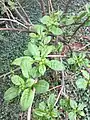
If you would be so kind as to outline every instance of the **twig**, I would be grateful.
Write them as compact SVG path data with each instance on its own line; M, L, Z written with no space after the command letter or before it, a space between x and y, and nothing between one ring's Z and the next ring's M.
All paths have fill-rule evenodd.
M81 24L77 27L71 37L72 40L73 37L82 26L88 21L89 17L87 17L87 19Z
M56 86L48 90L48 92L61 87L61 85L57 85L59 86Z
M28 110L27 119L27 120L31 120L31 105ZM35 87L33 90L34 94L35 92Z
M61 94L63 91L63 86L62 86L57 98L54 104L55 107L59 99Z
M0 21L10 21L18 24L19 25L23 26L24 28L28 29L28 27L23 24L20 22L19 22L16 20L5 18L0 18Z
M66 55L48 55L48 57L53 58L59 58L66 57Z
M53 7L52 2L53 1L49 0L49 4L52 12L54 11Z
M48 0L48 13L50 14L51 9L50 11L50 4Z
M27 14L21 5L18 0L16 0L16 1L25 15L27 20L31 25L32 23L29 18Z
M27 25L28 23L18 10L16 7L15 10L19 18Z
M8 7L6 7L12 18L12 19L16 19L15 18L12 13Z
M84 49L89 46L90 46L90 43L88 43L88 44L82 47L75 51L80 51Z
M27 120L31 120L31 107L29 107L27 115Z
M5 5L3 1L2 5L4 6L5 12L8 18L10 19L10 16L7 9L6 5ZM14 28L14 27L11 21L10 20L11 27Z
M64 76L64 71L62 71L62 77L61 86L62 86L57 98L54 105L55 107L59 99L61 94L64 93L65 95L65 89ZM60 58L61 60L62 63L62 58Z
M72 0L68 0L68 1L65 7L64 13L67 13L68 12L69 4L70 4Z
M11 74L13 72L9 71L11 72L8 72L0 76L0 78L6 77L6 76ZM21 69L19 68L17 68L13 70L15 72Z
M46 13L45 10L44 1L42 0L40 0L41 10L42 10L42 14L44 17Z
M22 32L26 32L30 33L29 30L25 29L12 28L0 28L0 31L14 31L18 32L16 31Z
M90 36L81 36L81 38L86 39L89 41L90 41Z

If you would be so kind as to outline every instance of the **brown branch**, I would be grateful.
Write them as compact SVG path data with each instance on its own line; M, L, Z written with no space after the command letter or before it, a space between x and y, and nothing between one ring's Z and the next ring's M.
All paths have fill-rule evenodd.
M10 21L18 24L19 25L20 25L25 28L27 29L29 28L22 23L16 20L5 18L0 18L0 21Z
M57 98L54 104L55 107L63 91L63 86L62 86Z
M68 1L65 7L64 13L67 13L68 12L69 4L70 4L72 0L68 0Z
M6 76L11 74L13 72L9 71L11 72L8 72L0 76L0 78L6 77ZM20 67L17 68L13 70L15 72L21 69L20 68Z
M26 29L22 29L14 28L0 28L0 31L11 31L22 32L26 32L30 33L30 31Z
M58 102L61 95L63 92L65 95L65 88L64 75L64 71L62 71L62 77L61 86L62 86L60 90L56 100L54 104L55 107L57 103ZM61 62L62 64L62 58L60 58Z
M48 91L52 91L53 90L61 87L61 85L57 85L59 86L56 86L48 90Z
M87 17L87 19L81 24L77 27L71 37L72 40L73 37L82 26L84 26L84 24L88 21L89 17Z
M19 9L15 8L15 11L19 18L27 25L28 23L18 10Z
M49 2L49 6L52 12L54 11L53 7L52 2L51 0L47 1Z
M45 16L46 12L45 13L45 8L44 4L45 4L43 0L40 0L40 3L42 12L42 16Z
M61 58L66 57L66 55L48 55L49 58Z
M16 1L20 7L23 13L24 13L27 20L30 24L32 24L29 18L29 17L21 5L18 0L16 0Z

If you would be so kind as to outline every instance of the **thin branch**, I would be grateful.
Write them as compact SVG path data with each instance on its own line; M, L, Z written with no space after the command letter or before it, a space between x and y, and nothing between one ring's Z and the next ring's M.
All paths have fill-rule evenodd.
M27 115L27 120L31 120L31 107L29 107Z
M21 5L18 0L16 0L16 1L20 7L23 13L24 13L27 20L31 25L32 23L29 18L27 14Z
M46 57L55 58L62 58L67 56L65 55L49 55Z
M52 2L53 1L49 0L49 5L52 12L54 11L53 7Z
M20 22L16 20L5 18L0 18L0 21L10 21L18 24L19 25L23 26L23 27L27 29L29 28Z
M19 9L15 8L15 11L20 19L27 25L28 25L28 23L18 10Z
M11 74L12 72L11 71L9 72L8 72L0 76L0 78L6 77L7 76ZM15 69L14 68L13 72L17 72L16 71L20 70L20 67Z
M82 26L84 26L84 24L88 21L89 17L87 17L87 19L81 24L77 27L71 37L72 40L73 37Z
M61 87L61 85L57 85L59 86L56 86L48 90L48 92Z
M65 7L64 13L67 13L68 11L69 6L72 0L68 0L68 1Z
M90 46L90 43L88 43L88 44L82 47L75 51L80 51L84 49L89 46Z
M31 120L31 105L28 110L27 119L27 120ZM35 95L35 88L33 88L33 91Z
M4 6L5 12L8 18L10 19L10 16L6 6L3 1L2 4ZM11 21L10 20L11 27L14 28L14 27Z
M25 29L12 28L0 28L0 31L14 31L18 32L16 31L21 32L26 32L30 33L29 30Z
M12 18L12 19L16 19L15 18L12 13L10 9L6 6L7 9L9 13Z
M45 16L46 12L45 13L45 8L44 4L45 4L43 0L40 0L41 9L42 11L42 15Z
M63 91L63 86L62 86L59 93L57 98L54 104L55 107Z
M64 71L62 71L62 77L61 86L62 86L60 90L56 100L54 104L55 107L57 103L58 102L61 95L63 92L65 95L65 88L64 75ZM61 60L62 63L62 58L60 58Z

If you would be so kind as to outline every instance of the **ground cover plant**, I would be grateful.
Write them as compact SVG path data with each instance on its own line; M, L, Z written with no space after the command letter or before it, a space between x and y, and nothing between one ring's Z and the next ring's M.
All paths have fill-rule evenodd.
M43 16L40 20L38 24L32 24L26 13L18 1L16 2L10 0L5 3L2 0L3 8L1 5L1 10L7 8L6 3L9 5L10 15L12 18L13 12L17 8L17 4L19 4L27 19L22 18L21 14L18 13L21 18L24 22L24 24L20 21L14 19L8 18L1 18L0 21L9 21L8 24L12 27L2 28L2 30L20 31L23 32L28 32L29 38L28 44L25 51L21 57L15 59L11 64L12 67L16 66L16 69L11 71L11 77L10 77L12 85L4 94L4 98L6 102L13 102L17 96L20 102L20 106L22 111L27 111L28 109L27 120L33 119L31 120L57 120L62 119L60 120L68 119L73 120L86 119L90 120L90 107L86 105L89 103L90 91L90 61L89 50L90 42L89 44L89 37L78 34L79 29L84 27L88 27L90 23L90 5L88 4L85 5L83 10L77 14L67 13L60 10L54 11L51 0L49 3L49 14L45 12L43 1L41 1ZM74 81L71 80L71 78L68 78L71 83L76 91L75 93L69 93L68 92L65 79L68 73L74 74ZM44 99L40 99L34 106L33 104L37 96L42 94ZM83 38L88 40L88 41L82 42L76 40L77 38L81 40ZM78 94L84 97L83 100L78 98ZM44 96L47 92L49 95ZM75 99L74 94L76 94L76 98ZM16 23L17 24L13 24L13 22ZM19 70L19 72L15 71ZM85 94L87 94L86 96L85 98Z

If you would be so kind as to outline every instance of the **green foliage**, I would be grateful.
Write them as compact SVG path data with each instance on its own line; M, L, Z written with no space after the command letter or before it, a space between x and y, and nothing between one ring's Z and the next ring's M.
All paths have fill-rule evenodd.
M11 87L5 92L4 97L4 99L9 102L9 101L18 96L19 90L17 87Z
M84 89L84 91L87 87L88 82L83 78L79 78L76 82L77 87L80 89Z
M65 67L64 66L60 61L56 60L50 60L52 61L48 61L47 64L50 68L57 71L61 71L64 70Z
M63 71L67 69L65 65L63 64L65 63L62 58L62 63L58 58L56 59L50 58L49 60L49 55L52 54L57 54L57 53L61 54L62 52L63 47L63 43L60 42L58 38L59 35L65 34L69 31L66 31L58 25L60 24L63 25L63 24L67 26L72 24L76 22L81 22L87 15L88 17L90 12L87 4L86 9L87 10L83 12L76 16L67 16L63 18L62 17L62 13L61 15L60 12L55 13L51 13L48 17L47 15L40 19L41 23L42 24L37 24L33 26L33 28L35 32L34 33L30 33L30 40L28 44L27 48L24 52L24 56L16 59L12 62L12 65L15 65L20 67L22 75L21 74L22 78L21 77L17 75L12 75L11 80L14 85L14 87L9 88L5 93L4 98L7 102L11 100L19 95L20 99L20 104L23 111L25 111L30 107L31 107L34 100L35 95L35 91L37 93L43 93L47 92L49 88L49 84L47 81L43 80L44 75L47 73L47 69L49 70L53 70L57 72ZM71 67L70 70L75 70L73 71L78 72L78 77L80 73L85 78L81 78L76 81L76 84L78 88L83 89L85 90L90 84L90 77L88 72L84 70L82 70L83 68L88 66L90 62L87 58L85 53L76 53L74 52L71 57L67 60L69 66ZM44 102L39 103L39 107L34 110L35 117L40 120L52 120L57 119L57 118L59 114L58 109L58 107L54 106L56 99L54 94L51 94L48 99L47 102L42 101ZM66 113L68 113L68 118L71 120L76 120L77 118L81 118L81 116L85 116L85 114L83 110L85 106L85 105L82 104L75 101L70 98L66 98L68 99L61 99L60 102L60 107L65 110ZM59 16L60 13L61 16Z
M71 120L75 120L78 118L76 117L85 116L85 114L83 110L85 107L86 106L82 103L77 104L77 102L75 100L71 99L61 99L60 102L60 107L65 110L68 114L69 119Z
M26 111L30 106L31 108L32 104L34 98L35 92L34 91L29 89L25 89L22 94L20 101L20 104L23 111Z
M44 93L49 89L49 85L48 82L45 81L45 80L41 80L33 86L35 87L37 93Z
M34 110L35 118L41 120L43 120L44 117L44 120L55 120L55 118L57 118L59 114L58 110L56 109L58 108L54 108L55 99L55 95L53 94L51 94L48 99L47 102L43 102L39 103L39 107Z
M82 78L82 77L77 80L76 83L76 84L79 89L84 89L85 91L87 87L90 86L90 77L89 73L85 70L81 70L81 72L84 78Z
M85 53L78 53L80 54L73 53L72 57L67 60L69 65L71 65L72 68L70 69L77 70L78 72L78 67L80 69L84 66L88 66L89 65L89 61L86 57Z
M23 85L25 84L24 80L20 77L17 75L13 75L11 78L12 83L18 86Z

